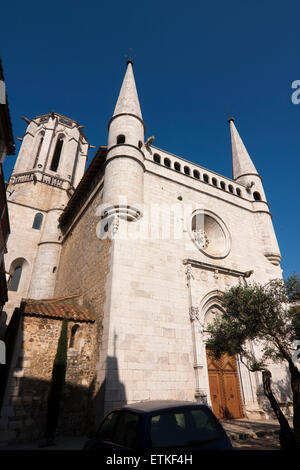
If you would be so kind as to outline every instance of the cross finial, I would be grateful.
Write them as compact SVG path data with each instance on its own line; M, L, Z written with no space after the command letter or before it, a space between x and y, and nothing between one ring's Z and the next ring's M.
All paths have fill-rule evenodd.
M231 120L232 122L234 121L232 110L232 106L231 108L228 104L227 106L227 115L229 116L227 120L230 124Z
M134 57L135 57L133 53L133 49L131 48L129 48L129 54L127 54L126 53L125 58L127 58L126 64L128 65L130 62L133 66L133 61Z

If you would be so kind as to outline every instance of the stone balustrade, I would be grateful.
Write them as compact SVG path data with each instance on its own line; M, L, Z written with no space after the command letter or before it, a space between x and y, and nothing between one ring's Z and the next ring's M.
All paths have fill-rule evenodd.
M9 181L13 185L21 183L33 181L35 179L43 183L56 187L64 189L68 189L72 184L68 181L55 175L53 175L39 171L30 171L16 174L12 174Z

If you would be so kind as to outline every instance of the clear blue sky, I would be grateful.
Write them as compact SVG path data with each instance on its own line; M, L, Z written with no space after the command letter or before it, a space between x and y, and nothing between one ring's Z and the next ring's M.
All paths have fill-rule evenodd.
M147 136L156 135L155 145L231 178L231 161L228 116L233 114L237 127L258 170L262 176L283 258L284 277L300 269L299 234L300 230L299 195L300 106L291 103L291 83L300 78L299 57L299 29L300 1L213 1L119 1L65 0L44 2L19 0L2 3L1 7L0 48L4 69L15 137L23 137L25 123L19 117L24 115L30 118L54 110L83 124L90 144L106 146L108 121L112 114L125 69L125 56L132 47L135 57L134 70L144 119L147 127ZM15 157L6 157L5 172L7 178L15 162Z

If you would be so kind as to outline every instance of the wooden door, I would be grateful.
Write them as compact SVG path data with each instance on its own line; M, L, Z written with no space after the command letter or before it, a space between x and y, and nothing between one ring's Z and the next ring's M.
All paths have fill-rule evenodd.
M241 398L240 396L239 381L237 370L236 362L235 358L224 354L220 360L214 360L207 354L207 361L209 381L211 400L214 413L220 419L235 419L243 417Z
M212 371L209 375L209 379L210 391L211 399L213 410L216 416L220 419L223 414L223 410L222 395L221 387L222 388L220 375L219 374Z

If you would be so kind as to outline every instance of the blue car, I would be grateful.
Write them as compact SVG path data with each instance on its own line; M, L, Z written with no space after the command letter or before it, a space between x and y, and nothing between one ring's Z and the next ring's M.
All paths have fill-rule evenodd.
M83 450L100 450L108 452L121 453L129 451L146 452L168 451L174 449L184 452L199 450L232 450L232 445L224 429L209 407L191 402L177 401L145 401L121 407L110 412L102 422L95 436L87 441L84 446Z

